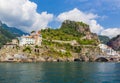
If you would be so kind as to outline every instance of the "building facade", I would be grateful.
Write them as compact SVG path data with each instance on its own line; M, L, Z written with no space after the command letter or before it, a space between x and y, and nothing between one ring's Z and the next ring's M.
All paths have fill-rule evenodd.
M104 44L99 44L99 46L102 51L103 53L104 51L107 55L111 55L115 56L115 55L119 56L119 54L114 50L110 47Z
M41 46L42 38L42 34L41 36L40 32L36 32L32 33L29 35L24 36L26 35L24 35L18 38L19 42L19 46L30 45L36 45Z

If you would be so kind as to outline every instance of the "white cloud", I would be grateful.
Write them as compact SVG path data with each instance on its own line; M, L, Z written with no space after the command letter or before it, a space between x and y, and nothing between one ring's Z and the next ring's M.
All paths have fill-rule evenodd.
M60 22L63 22L65 20L80 21L84 22L85 23L89 24L90 28L91 31L98 34L103 35L109 36L110 37L114 37L118 35L119 33L120 35L120 28L110 28L106 29L96 22L98 21L94 20L97 18L103 18L92 13L87 13L83 12L76 8L73 8L75 9L65 12L64 12L58 15L58 17L57 17Z
M37 10L37 4L33 2L32 2L29 0L0 0L0 20L2 20L2 21L10 26L13 26L18 28L26 32L29 32L33 30L39 30L39 29L47 27L50 21L51 22L53 19L54 15L52 14L50 14L46 12L39 13L35 10ZM65 20L79 21L83 21L85 23L89 24L90 26L91 31L95 33L100 34L101 31L101 35L105 35L111 37L115 36L119 34L120 34L120 30L119 28L115 28L105 29L99 24L97 22L95 19L99 17L98 15L91 13L86 13L76 8L73 8L75 9L65 12L64 12L58 15L57 18L59 22L63 22ZM54 21L56 21L55 19Z
M103 28L102 26L98 24L96 20L95 20L98 16L94 14L90 13L86 13L81 11L76 8L74 8L74 9L67 12L64 12L58 15L58 19L61 23L62 22L65 20L79 21L81 21L90 25L90 28L92 32L99 34L100 32Z
M90 27L91 31L96 33L99 34L103 29L103 27L99 24L98 24L96 20L91 20L90 23Z
M37 13L36 8L37 10L37 4L34 3L28 0L0 0L0 20L2 20L2 21L10 26L18 27L23 30L29 32L32 30L39 30L39 29L47 27L48 23L53 19L53 14L49 14L46 12L42 12L41 14Z
M120 28L107 28L109 29L104 29L101 33L101 35L105 35L110 37L110 38L114 37L118 35L120 35Z

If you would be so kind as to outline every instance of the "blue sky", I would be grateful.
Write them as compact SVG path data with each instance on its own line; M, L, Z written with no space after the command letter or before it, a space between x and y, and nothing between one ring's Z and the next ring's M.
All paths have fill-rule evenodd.
M53 13L54 15L58 15L63 12L71 10L75 8L77 8L84 12L88 12L96 14L99 16L100 16L102 17L96 20L100 23L100 24L106 28L113 27L120 27L120 6L117 5L120 5L120 1L118 0L105 0L107 1L103 0L30 0L32 1L36 3L37 3L38 6L37 11L40 12L47 11L49 13Z
M120 0L0 0L0 20L10 26L13 26L26 32L30 32L33 30L38 30L43 29L47 27L57 28L60 27L61 23L65 20L82 21L85 23L89 24L90 26L91 31L98 34L105 35L111 37L113 37L119 34L120 34Z

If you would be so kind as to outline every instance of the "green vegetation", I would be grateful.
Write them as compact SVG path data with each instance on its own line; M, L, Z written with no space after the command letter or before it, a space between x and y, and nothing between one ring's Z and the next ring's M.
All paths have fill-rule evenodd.
M46 46L49 46L51 48L64 49L64 50L73 52L80 53L81 49L81 47L79 46L73 46L69 44L61 43L54 42L45 40L43 40L42 44Z
M5 24L2 24L2 26L3 28L16 36L22 36L23 34L26 35L29 33L26 33L14 27L10 27Z
M35 45L35 48L39 48L39 46L37 45Z
M106 44L110 41L110 38L106 36L98 35L100 36L98 36L101 42L101 43Z
M95 36L95 37L97 36L91 33L88 25L82 22L78 22L70 21L66 20L68 21L64 21L62 24L61 28L57 29L50 29L50 28L42 30L41 31L43 39L42 44L44 46L47 48L49 48L49 52L47 52L44 54L42 55L47 55L51 56L55 55L53 56L58 56L62 57L67 56L67 57L71 56L71 53L81 53L83 48L82 46L86 45L90 46L88 45L92 45L96 46L98 43L98 39L93 37ZM76 40L77 44L75 45L74 45L70 43L65 43L65 41L74 41L72 40ZM89 38L89 36L92 36L92 39L87 39L86 34ZM58 42L53 41L55 40L58 40ZM61 42L62 41L64 42Z
M31 35L33 33L35 33L35 31L31 31Z
M49 28L41 31L42 33L43 38L47 39L60 40L68 41L76 39L74 40L76 40L81 37L85 36L85 34L83 33L78 32L76 29L76 27L80 24L85 25L83 26L87 25L86 26L88 25L81 23L83 22L73 22L69 24L63 23L60 29L51 29Z
M91 33L89 29L89 26L86 24L82 22L78 22L70 21L66 20L68 21L63 22L61 28L59 29L50 29L50 28L42 30L41 31L43 39L51 40L55 40L68 41L76 40L80 45L96 45L98 40L92 39L91 40L87 39L82 40L82 38L86 36L87 33Z
M81 45L96 45L97 42L96 42L96 40L85 40L84 38L83 40L78 40L79 44L81 44ZM95 43L96 42L96 43Z
M71 57L72 56L70 52L68 51L65 52L57 51L53 48L50 49L52 50L49 50L47 54L48 56L61 57Z
M0 28L0 47L1 47L8 42L9 42L16 37L20 36L24 34L28 34L26 33L25 33L22 31L18 29L13 27L9 27L5 24L2 24L0 20L0 25L1 23Z
M0 47L3 47L1 46L5 44L10 41L12 41L10 40L16 37L13 35L13 34L6 30L2 27L0 27Z
M30 52L32 51L31 47L28 46L24 48L23 51L24 52L32 53Z

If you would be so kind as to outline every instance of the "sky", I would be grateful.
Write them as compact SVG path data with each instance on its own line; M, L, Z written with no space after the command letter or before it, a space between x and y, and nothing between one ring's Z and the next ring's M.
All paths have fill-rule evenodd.
M55 28L59 28L64 20L69 20L83 22L87 24L89 24L90 28L91 31L100 35L105 35L110 37L114 37L119 34L120 34L120 0L0 0L0 20L4 23L5 23L9 26L15 27L25 32L30 32L33 30L37 30L44 29L48 27Z

